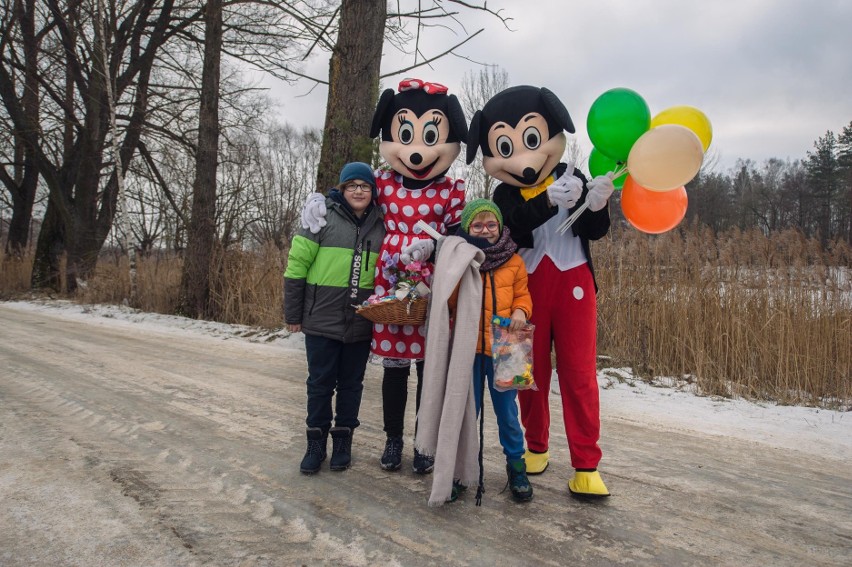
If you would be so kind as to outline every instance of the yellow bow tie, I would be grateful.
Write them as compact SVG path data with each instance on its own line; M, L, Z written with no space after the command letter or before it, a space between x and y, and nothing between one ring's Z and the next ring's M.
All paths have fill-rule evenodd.
M555 177L553 175L549 175L541 184L535 186L523 188L520 189L520 192L525 201L527 201L535 197L545 191L548 186L555 181Z

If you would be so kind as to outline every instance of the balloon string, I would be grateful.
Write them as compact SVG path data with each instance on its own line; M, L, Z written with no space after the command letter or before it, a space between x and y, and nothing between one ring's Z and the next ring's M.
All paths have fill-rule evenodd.
M589 206L589 202L586 201L570 216L557 227L556 232L559 234L564 234L574 223L579 217ZM627 164L622 164L613 171L608 173L607 176L611 179L615 179L626 173L628 170Z
M556 232L559 234L564 234L573 224L579 217L589 206L589 201L585 201L577 210L557 227Z
M615 179L619 177L628 172L627 164L623 164L619 166L614 170L608 174L611 179Z

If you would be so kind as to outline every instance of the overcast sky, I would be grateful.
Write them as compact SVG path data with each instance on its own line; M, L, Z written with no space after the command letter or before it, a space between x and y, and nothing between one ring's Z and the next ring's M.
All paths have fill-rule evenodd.
M712 122L714 138L710 150L720 171L727 171L739 157L762 163L766 158L801 159L813 148L813 142L829 130L837 134L852 121L852 0L501 0L488 0L491 9L503 8L514 31L507 31L496 19L482 14L463 18L469 32L483 27L487 29L460 50L472 60L500 66L508 72L511 85L524 84L549 87L562 99L577 125L576 139L586 154L592 149L586 133L586 116L596 97L612 87L627 87L639 93L647 101L653 115L673 105L690 105L701 109ZM318 87L305 97L311 86L306 83L292 87L265 79L272 98L280 104L280 119L295 125L322 126L327 89ZM464 73L480 69L470 61L450 56L428 67L403 74L446 84L452 93L459 93ZM412 63L386 46L382 74ZM308 63L307 71L327 79L327 59L317 58ZM425 49L428 56L444 51L451 40L433 33L435 41ZM384 79L385 86L395 88L403 75Z

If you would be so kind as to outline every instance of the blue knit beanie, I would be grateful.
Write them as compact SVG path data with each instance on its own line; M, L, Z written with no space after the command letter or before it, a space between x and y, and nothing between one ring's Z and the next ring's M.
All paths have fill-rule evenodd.
M367 164L362 162L351 162L346 164L345 164L340 173L339 182L341 186L346 182L358 179L368 182L375 191L376 187L373 169Z
M480 198L467 203L461 214L461 223L462 229L469 233L469 227L474 217L483 212L490 212L495 216L499 224L499 229L502 233L503 225L503 220L501 212L494 202L487 199Z

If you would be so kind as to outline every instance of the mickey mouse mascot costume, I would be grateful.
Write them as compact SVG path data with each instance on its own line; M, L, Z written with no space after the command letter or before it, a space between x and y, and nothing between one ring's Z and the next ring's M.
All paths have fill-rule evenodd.
M385 269L389 263L401 268L412 261L421 261L425 269L434 270L430 259L434 250L434 241L414 224L421 219L443 235L454 232L465 204L464 180L449 178L446 173L460 152L460 143L467 138L467 125L461 105L455 95L447 95L447 86L406 78L399 84L398 93L389 88L382 93L373 117L370 135L375 137L381 134L380 154L390 167L390 171L376 170L375 175L378 194L377 201L383 213L386 231L377 267L375 294L381 296L389 295L393 287ZM401 466L404 418L407 399L407 384L412 360L416 363L417 381L416 408L420 406L426 327L375 324L371 348L373 354L382 357L384 370L382 389L384 426L387 438L380 465L386 470L398 470ZM324 199L319 193L309 196L302 214L303 227L318 231L325 222ZM433 470L434 458L420 454L415 448L413 466L415 473L426 474Z
M535 324L533 373L538 389L518 392L527 448L524 456L529 474L540 474L547 468L549 459L551 348L555 349L557 370L567 437L574 474L568 485L570 492L577 497L603 497L610 495L596 468L602 456L598 441L600 432L599 395L596 374L596 286L589 242L604 236L609 231L610 219L607 204L614 187L609 177L600 176L587 183L581 172L560 162L566 146L565 132L576 132L569 113L560 100L549 89L530 86L515 86L496 94L472 117L467 144L467 163L473 162L478 147L482 150L484 168L489 175L500 181L493 196L526 264L534 309L531 322ZM566 234L558 234L557 227L586 200L589 205Z

